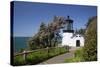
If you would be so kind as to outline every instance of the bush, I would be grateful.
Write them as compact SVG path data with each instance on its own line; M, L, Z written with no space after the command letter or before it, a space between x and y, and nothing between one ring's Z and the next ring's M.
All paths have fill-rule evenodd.
M16 56L14 59L14 65L22 65L26 64L25 61L22 56Z
M54 47L47 49L49 50L46 49L42 49L32 53L27 54L26 59L27 60L23 60L23 56L16 56L14 60L14 65L24 65L28 64L26 65L32 64L36 64L41 62L50 58L58 55L63 53L68 52L68 49L67 49L63 47L53 48ZM49 53L48 54L48 52L49 52Z
M85 41L84 52L83 56L85 61L96 61L97 59L97 17L93 17L92 19L91 17L91 20L88 25L87 28L85 35Z
M70 62L83 62L84 60L82 54L83 56L83 48L80 48L76 50L74 54L74 57L72 58L65 59L65 62L69 63Z

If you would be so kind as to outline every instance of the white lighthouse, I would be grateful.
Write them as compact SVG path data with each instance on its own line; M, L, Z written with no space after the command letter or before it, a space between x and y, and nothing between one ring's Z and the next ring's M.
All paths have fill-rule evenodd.
M63 28L62 33L63 31L62 36L62 46L66 46L79 47L84 46L84 37L80 34L74 34L73 25L73 19L72 21L68 15L67 20L66 19L63 25Z

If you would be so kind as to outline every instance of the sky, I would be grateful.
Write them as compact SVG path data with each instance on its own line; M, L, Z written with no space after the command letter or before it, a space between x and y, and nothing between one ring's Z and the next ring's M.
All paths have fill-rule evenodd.
M70 17L74 22L73 21L73 26L74 30L77 29L84 28L86 23L87 23L89 18L95 16L97 16L97 7L95 6L87 6L79 5L63 4L55 4L41 3L27 2L15 1L14 4L14 20L13 25L14 27L13 32L14 36L29 37L34 36L34 33L35 35L38 31L39 27L42 21L43 22L47 24L51 22L52 22L54 16L62 16L67 18L68 14Z

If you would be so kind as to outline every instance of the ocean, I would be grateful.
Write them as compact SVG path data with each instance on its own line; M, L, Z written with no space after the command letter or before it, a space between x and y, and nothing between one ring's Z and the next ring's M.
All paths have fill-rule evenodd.
M14 52L18 52L22 49L24 49L28 48L28 42L30 37L14 37L13 40L14 38L13 42L14 48Z

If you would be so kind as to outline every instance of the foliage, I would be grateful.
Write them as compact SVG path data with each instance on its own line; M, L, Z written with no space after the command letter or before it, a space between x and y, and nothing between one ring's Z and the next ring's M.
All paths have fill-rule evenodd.
M87 28L85 35L85 41L84 52L83 56L85 61L96 61L97 59L97 17L94 17L90 19L88 23Z
M20 53L24 51L26 49L22 48L21 48L19 52Z
M84 36L85 34L85 30L87 29L83 28L80 28L78 31L76 28L75 33L76 34L80 34Z
M72 58L65 59L65 62L78 62L83 61L81 62L86 61L96 61L97 59L97 17L93 17L91 18L90 18L87 24L87 25L84 35L85 33L85 46L84 47L79 49L75 51L74 55L76 56ZM77 33L79 33L78 29L76 32Z
M19 65L25 65L36 64L41 62L50 58L58 55L63 53L68 52L68 51L69 50L64 47L51 47L53 48L45 49L38 49L38 50L31 53L27 54L26 60L23 59L23 55L21 55L14 57L14 65L18 66Z
M24 65L25 64L25 60L21 58L24 58L21 56L16 56L14 59L14 65Z
M39 45L39 36L37 34L31 39L30 39L28 43L29 49L35 50L36 49L40 47L38 47Z
M62 17L54 16L53 21L47 25L43 22L41 23L38 33L35 34L32 38L33 39L30 39L28 43L29 49L33 50L39 48L53 47L58 46L57 44L59 43L61 38L59 34L59 30L61 27L62 22L63 24L64 18Z
M74 54L74 57L72 58L65 59L65 62L69 63L70 62L83 62L84 61L83 56L83 48L80 48L76 50Z

